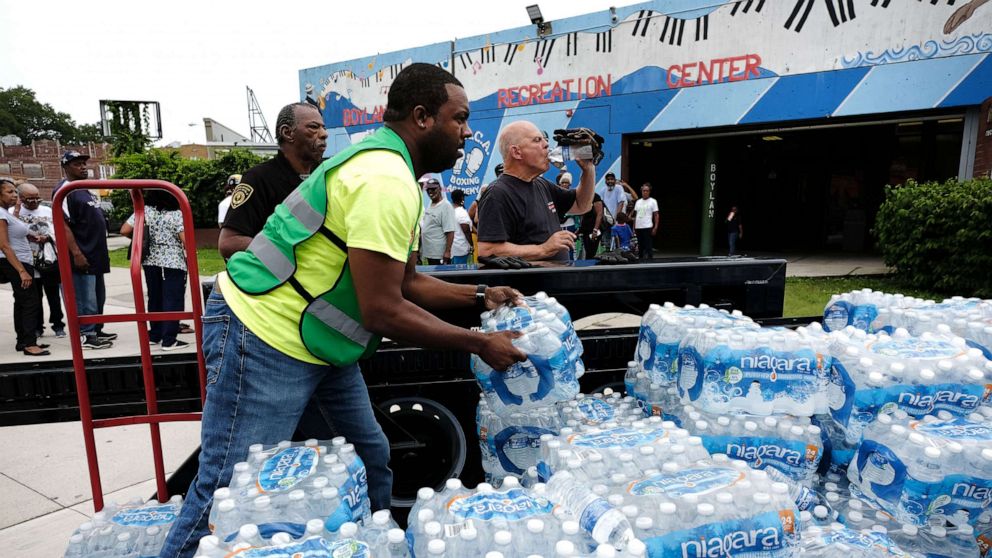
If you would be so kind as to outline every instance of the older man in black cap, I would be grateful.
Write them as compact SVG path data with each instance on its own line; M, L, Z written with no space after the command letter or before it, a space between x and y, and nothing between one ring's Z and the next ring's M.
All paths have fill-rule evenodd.
M97 197L87 189L78 189L68 194L63 200L62 207L68 226L66 230L68 248L72 259L72 279L75 292L77 313L81 316L103 314L106 293L104 277L110 270L106 222ZM89 157L71 149L63 154L60 161L66 178L57 186L56 190L68 182L89 178L87 163ZM83 349L104 349L112 346L112 342L118 334L102 332L102 324L81 324L80 329Z

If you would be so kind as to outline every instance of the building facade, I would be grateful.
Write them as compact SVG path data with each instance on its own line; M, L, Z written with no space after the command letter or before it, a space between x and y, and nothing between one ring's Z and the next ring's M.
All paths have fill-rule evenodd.
M597 169L600 189L603 175L611 170L635 187L649 181L661 208L661 228L655 245L672 252L719 253L725 244L723 218L730 206L738 206L745 225L745 247L750 250L871 249L871 227L887 184L989 175L992 164L992 53L992 4L981 0L731 0L655 0L557 21L542 35L534 25L301 70L299 74L300 97L320 107L329 133L329 153L336 152L380 126L389 85L401 68L413 62L428 62L449 70L464 84L471 102L473 137L467 142L465 155L443 178L447 187L464 189L469 204L482 186L492 180L500 158L495 141L501 129L515 120L528 119L549 133L558 128L590 127L606 138L605 157Z
M111 158L111 145L106 143L88 143L84 145L63 145L54 140L36 140L30 145L4 145L0 142L0 176L9 176L19 181L27 181L38 187L43 199L50 199L52 190L64 177L60 163L61 154L69 149L91 156L88 163L90 178L101 179L109 179L114 173L114 167L106 162Z

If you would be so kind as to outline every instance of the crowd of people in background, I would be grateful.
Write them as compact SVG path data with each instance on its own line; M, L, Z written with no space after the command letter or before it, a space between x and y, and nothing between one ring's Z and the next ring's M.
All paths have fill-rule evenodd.
M593 192L595 169L579 166L582 171L578 185L571 172L561 171L553 184L542 177L548 169L548 137L529 122L517 122L502 132L498 142L504 161L495 167L496 179L482 188L470 207L466 208L464 190L444 187L438 175L424 176L419 183L428 199L420 224L419 262L430 265L474 263L479 256L516 256L524 259L562 261L592 258L605 251L616 250L635 253L642 260L651 260L661 221L660 209L649 182L636 189L610 172L604 176L602 193ZM44 204L36 186L0 177L0 281L12 284L15 308L16 349L31 357L49 355L48 345L37 340L45 334L44 303L47 298L49 330L56 339L66 336L51 206ZM219 250L224 259L247 248L276 208L322 161L328 135L319 112L307 103L291 103L280 111L276 126L279 149L277 156L241 174L231 174L222 186L224 197L218 205ZM184 305L187 277L182 216L176 199L163 191L151 191L146 195L145 244L142 248L149 311L181 311ZM67 241L78 315L102 314L106 298L105 276L109 271L106 222L95 196L87 189L77 189L66 196L61 207L67 222ZM167 351L188 346L176 335L194 332L190 326L176 321L150 322L149 341ZM88 178L87 156L69 150L60 158L65 177L56 187L51 197L64 183ZM84 349L110 348L116 336L95 323L80 326ZM730 256L734 256L744 230L737 206L725 217ZM134 214L119 231L131 237Z

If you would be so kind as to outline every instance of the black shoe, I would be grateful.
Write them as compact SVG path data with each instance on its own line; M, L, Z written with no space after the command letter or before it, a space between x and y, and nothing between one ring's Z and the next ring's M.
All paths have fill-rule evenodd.
M23 354L27 356L32 356L36 357L47 356L51 354L50 351L46 350L39 345L37 346L43 349L37 352L31 352L26 349L22 350Z
M177 340L174 344L166 346L167 345L162 345L161 350L166 351L171 351L181 349L189 346L189 343L183 341Z
M92 335L88 336L85 336L82 341L82 348L87 349L106 349L112 347L113 343L109 341L105 341L98 338L97 335Z
M48 344L35 343L33 346L36 346L42 349L46 349L50 347L50 345ZM19 344L16 344L14 348L18 351L23 351L27 346Z
M96 334L97 339L104 341L113 341L118 338L118 334L114 333L109 333L98 331Z

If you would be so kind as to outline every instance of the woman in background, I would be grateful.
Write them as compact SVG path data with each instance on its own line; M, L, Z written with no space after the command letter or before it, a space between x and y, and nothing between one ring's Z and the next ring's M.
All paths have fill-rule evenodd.
M33 286L34 278L33 257L28 239L29 227L15 216L19 204L15 183L11 180L0 177L0 274L6 282L11 282L14 301L14 326L16 334L16 350L21 351L28 356L45 356L50 354L46 345L38 345L36 326L41 320L41 307Z

